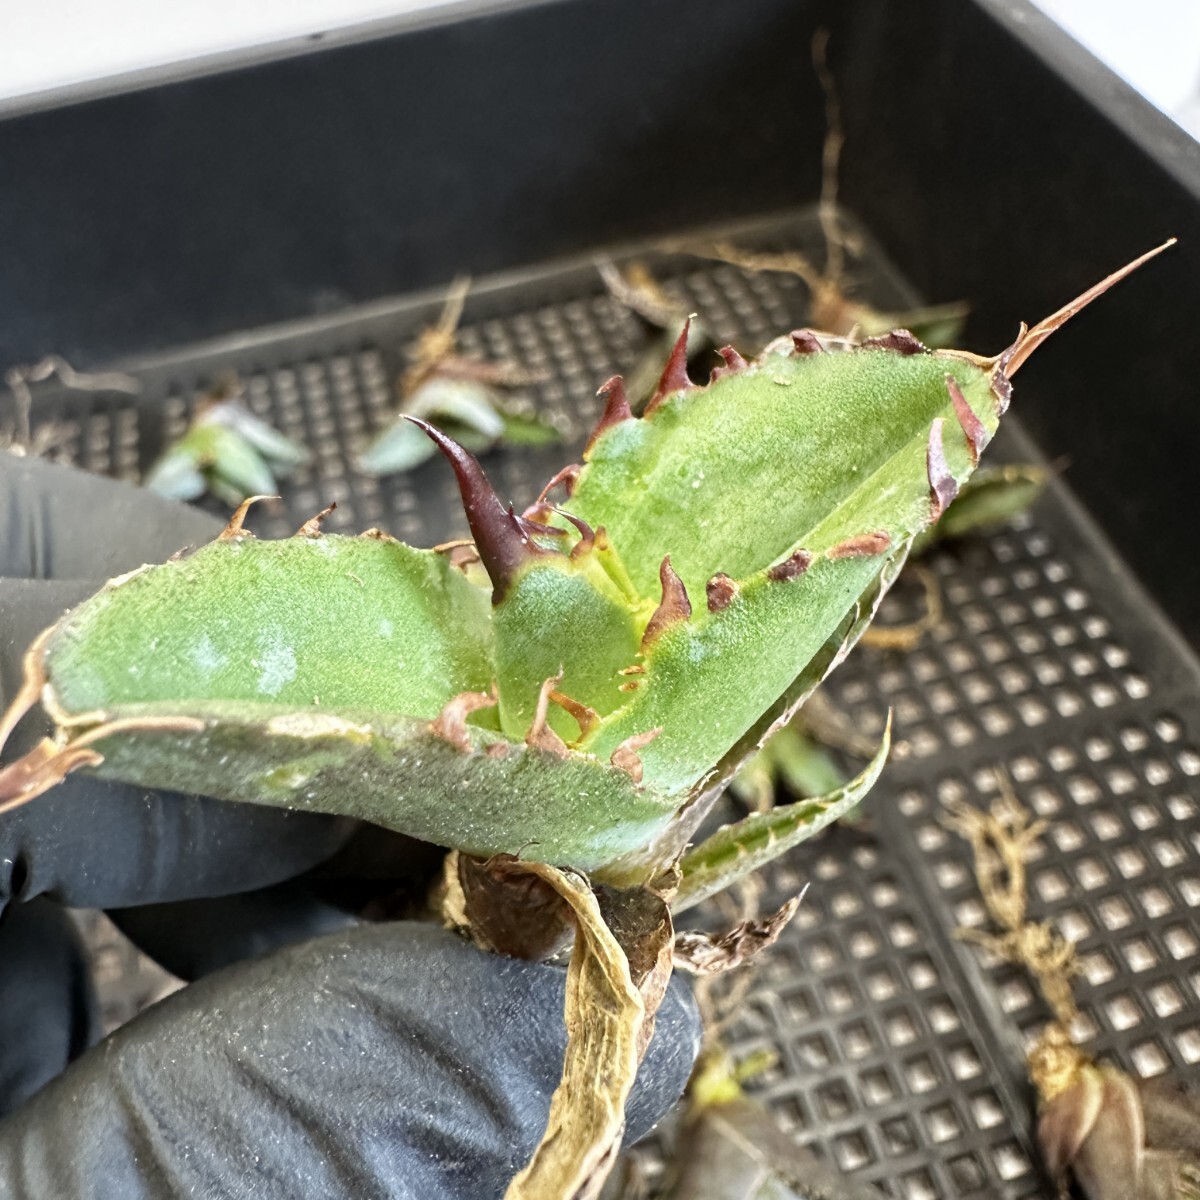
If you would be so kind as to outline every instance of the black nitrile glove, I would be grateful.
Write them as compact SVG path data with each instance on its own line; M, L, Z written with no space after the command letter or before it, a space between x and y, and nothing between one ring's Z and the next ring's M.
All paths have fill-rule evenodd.
M115 785L78 775L0 819L0 1114L0 1196L17 1200L146 1200L170 1197L339 1198L410 1197L473 1200L496 1196L538 1143L565 1048L562 970L482 954L441 929L405 923L362 925L319 898L311 869L334 855L354 830L346 821ZM212 537L220 524L151 495L42 463L0 455L0 703L14 693L22 652L39 631L114 574ZM107 907L131 936L177 972L201 979L138 1017L62 1071L87 1046L96 1018L81 946L62 905ZM672 985L628 1111L630 1138L646 1131L680 1095L698 1044L698 1020L686 988ZM42 734L31 714L3 753L7 762Z

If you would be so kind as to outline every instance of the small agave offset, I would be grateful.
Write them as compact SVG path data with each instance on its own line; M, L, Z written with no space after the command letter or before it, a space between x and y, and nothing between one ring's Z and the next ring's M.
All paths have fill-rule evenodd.
M565 468L522 516L502 503L469 453L432 428L425 429L454 466L475 546L417 550L374 530L357 537L322 535L316 518L291 539L258 542L241 528L244 506L215 543L114 580L40 636L27 655L26 683L0 724L0 742L39 699L57 732L0 772L0 810L33 798L77 768L148 787L168 787L232 800L348 814L442 845L511 873L517 860L571 906L578 931L576 991L617 984L606 949L614 896L652 885L676 913L754 870L857 803L883 769L888 738L861 776L833 795L754 814L688 849L701 819L736 767L786 720L855 644L918 536L940 517L974 469L1009 403L1012 376L1042 340L1144 258L1113 275L990 359L959 351L930 351L904 331L857 343L804 330L775 341L752 363L727 348L710 384L696 387L687 376L685 329L641 418L633 417L619 378L601 388L606 407L579 464ZM603 1135L563 1173L567 1137L551 1138L510 1189L511 1196L564 1195L562 1179L593 1180L620 1129L620 1105L614 1102ZM666 976L631 956L622 1004L650 1017ZM619 1044L626 1093L644 1038L580 1039L568 1062ZM562 1127L569 1100L556 1097L550 1128Z

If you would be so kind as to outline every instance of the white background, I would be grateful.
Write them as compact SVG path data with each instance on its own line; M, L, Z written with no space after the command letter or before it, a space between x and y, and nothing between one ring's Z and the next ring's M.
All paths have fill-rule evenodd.
M0 101L196 58L357 25L405 12L453 5L457 0L0 0ZM1034 0L1043 9L1159 106L1200 138L1200 0Z

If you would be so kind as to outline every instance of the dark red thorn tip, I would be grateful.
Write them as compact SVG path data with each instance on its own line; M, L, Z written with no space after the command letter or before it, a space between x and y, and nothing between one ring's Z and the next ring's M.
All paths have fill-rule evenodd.
M805 549L798 549L788 558L772 566L767 573L768 579L772 581L786 581L796 578L804 573L811 564L813 555Z
M662 561L659 574L663 597L650 619L642 636L641 647L644 651L670 627L689 618L692 612L692 607L683 582L673 568L668 554Z
M414 423L426 433L449 461L455 473L468 523L481 560L493 584L493 603L499 603L520 569L532 558L551 553L536 546L511 507L503 506L477 460L459 444L432 425L418 418L406 415L405 419Z
M931 521L936 522L958 493L958 485L948 466L944 452L943 435L944 418L936 418L931 425L926 456L931 498Z
M545 537L558 538L567 536L567 531L555 526L550 525L536 516L530 517L528 510L516 518L523 532L530 537ZM546 506L546 513L554 511L550 506Z
M687 373L688 345L691 318L688 316L675 343L659 380L655 391L645 409L645 416L651 416L667 397L678 392L695 387Z
M708 611L713 613L722 611L730 605L738 593L737 583L729 576L723 573L718 573L708 580L706 586L706 595Z
M969 405L955 378L948 373L945 378L946 386L952 402L956 416L969 445L972 465L977 465L981 454L990 441L990 434Z
M861 343L862 347L889 350L905 356L928 353L928 348L909 331L901 329L895 329L883 335L866 339Z
M731 344L720 348L717 352L724 362L723 366L714 368L710 374L710 380L714 381L723 377L740 373L746 370L748 366L747 361Z
M597 395L605 398L605 408L590 436L584 451L585 457L589 454L597 441L606 430L634 417L629 403L622 375L614 375L599 387Z
M597 533L587 522L560 508L555 508L555 512L575 527L581 537L570 552L570 557L574 559L588 553L595 548Z
M801 355L825 352L825 348L820 339L814 331L809 329L793 330L791 336L795 352Z
M571 497L583 468L581 464L569 464L556 473L543 488L538 497L537 503L545 502L550 492L557 486L562 485L566 499Z
M831 559L838 559L875 556L884 552L891 546L891 537L885 530L854 536L834 546L828 551L826 556Z

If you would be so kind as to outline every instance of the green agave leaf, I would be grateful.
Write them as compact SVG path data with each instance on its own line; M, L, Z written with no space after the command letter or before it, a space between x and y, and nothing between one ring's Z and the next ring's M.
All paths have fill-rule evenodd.
M1051 469L1035 464L1008 464L978 470L964 486L941 520L922 534L914 546L914 554L924 553L934 543L965 536L1003 524L1028 510L1041 494L1052 475Z
M155 463L144 479L144 486L158 494L175 500L188 501L197 499L205 493L206 485L204 475L197 465L195 456L188 447L177 443L166 451Z
M891 744L890 717L880 746L871 762L850 782L825 796L801 801L752 814L738 822L724 827L684 855L680 863L681 882L671 910L678 914L719 892L812 836L843 816L861 802L877 780L886 762Z
M280 434L236 401L228 400L213 405L199 415L187 432L167 449L146 475L145 487L171 498L187 500L197 499L206 489L235 507L248 496L270 494L276 489L276 473L284 473L311 460L308 450Z
M231 430L252 446L274 467L284 469L303 465L311 461L312 455L307 448L291 440L258 417L242 404L235 401L227 401L214 406L202 415L201 422L221 425Z
M432 457L437 451L418 427L406 421L396 420L385 428L359 455L358 467L367 473L380 475L410 470Z
M628 663L627 700L615 709L597 680L580 679L568 694L603 716L577 744L603 760L640 734L662 731L639 751L643 780L664 793L684 793L708 772L814 659L898 549L938 517L967 476L996 426L1006 399L1004 376L956 355L930 352L899 334L857 348L838 342L830 349L810 335L800 346L766 353L757 364L736 364L707 389L694 388L682 374L649 406L645 420L613 415L613 399L568 502L572 517L605 532L638 599L628 605L644 622L640 650ZM543 555L522 566L497 606L517 605L555 568L556 557ZM528 707L540 681L531 673L499 671L500 704ZM509 631L497 626L498 652L515 662L525 661L532 627L522 620L512 632L520 647L505 656ZM553 633L560 657L572 657L557 628ZM588 622L566 619L558 628L586 630Z
M152 787L199 791L227 799L348 815L484 858L507 846L532 862L571 862L589 872L647 843L670 821L675 803L636 786L627 773L583 755L563 757L467 725L453 742L429 722L361 709L332 711L277 704L194 701L120 706L104 715L126 727L90 743L104 758L95 773Z
M229 701L395 713L432 720L458 692L488 689L492 678L488 600L440 555L388 539L331 535L267 541L235 537L210 543L188 557L127 575L72 611L57 627L44 652L56 708L66 713L116 713L129 704Z
M568 515L541 501L522 518L498 500L471 455L429 426L426 431L453 461L491 595L451 555L413 549L384 537L320 537L316 518L293 539L260 543L241 532L242 509L219 540L193 554L116 580L41 637L27 658L26 682L0 723L0 741L40 697L59 732L0 773L0 809L23 802L78 768L150 786L182 787L232 799L351 813L481 856L505 852L590 871L609 883L643 880L683 850L718 786L784 721L855 643L919 533L939 517L968 477L1008 401L1010 375L1053 330L1132 266L1030 330L996 360L924 349L910 334L892 333L859 346L802 331L747 364L731 349L708 388L689 383L684 330L642 418L634 418L616 380L582 465L558 477L574 487ZM864 774L834 796L747 819L684 857L685 898L710 894L856 803L881 768L884 749ZM218 448L226 480L251 481L256 465ZM198 468L212 465L212 444L195 444ZM210 424L204 437L236 436L231 428Z
M527 414L501 409L500 414L504 424L501 440L509 446L521 446L540 447L555 444L563 439L557 428L535 414Z

